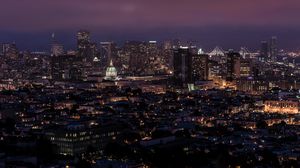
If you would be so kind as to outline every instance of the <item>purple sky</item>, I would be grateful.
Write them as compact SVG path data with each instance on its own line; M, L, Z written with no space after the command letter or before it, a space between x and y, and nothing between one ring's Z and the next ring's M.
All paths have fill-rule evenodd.
M200 42L204 46L210 47L215 44L220 43L220 45L239 47L234 45L248 45L254 48L256 43L274 34L278 36L282 39L283 47L297 48L300 44L298 37L300 26L300 0L2 0L0 7L0 41L15 41L20 44L29 47L27 38L31 37L35 37L29 44L36 45L46 44L48 39L44 38L53 32L57 32L61 36L61 40L71 45L67 39L79 29L83 28L91 31L94 35L95 40L99 41L108 40L124 40L128 38L144 39L146 40L154 38L174 38L178 37L190 39Z

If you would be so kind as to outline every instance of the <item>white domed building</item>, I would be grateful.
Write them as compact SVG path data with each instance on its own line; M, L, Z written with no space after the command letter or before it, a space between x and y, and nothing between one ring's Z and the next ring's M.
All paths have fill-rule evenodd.
M119 78L117 76L117 72L116 68L113 66L113 63L111 59L110 64L107 68L106 70L106 74L104 78L106 80L110 81L114 81Z

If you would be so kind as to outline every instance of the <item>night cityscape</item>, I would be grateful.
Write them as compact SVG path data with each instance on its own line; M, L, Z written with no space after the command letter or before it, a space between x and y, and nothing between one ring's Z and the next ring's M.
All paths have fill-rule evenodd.
M300 167L300 21L300 1L294 0L277 1L271 0L189 0L185 1L175 0L92 0L88 1L72 0L51 1L31 0L3 0L0 7L0 168L203 168L247 168Z

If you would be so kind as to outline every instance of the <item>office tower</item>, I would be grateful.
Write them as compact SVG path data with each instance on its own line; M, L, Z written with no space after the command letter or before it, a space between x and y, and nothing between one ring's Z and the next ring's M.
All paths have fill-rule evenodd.
M149 41L147 44L147 51L148 57L154 57L158 56L159 52L157 41Z
M100 53L101 61L105 67L109 65L111 60L114 60L112 61L116 62L117 56L117 48L115 43L113 42L100 42Z
M81 30L77 32L77 44L78 50L87 48L87 47L90 43L90 32L89 32L85 30Z
M198 54L198 50L197 46L193 46L195 45L188 47L190 48L190 52L193 56L194 55Z
M182 44L182 43L179 39L175 39L173 40L173 44L172 48L175 49L179 49Z
M8 50L10 45L9 43L4 43L2 44L1 45L1 52L4 56L5 54Z
M235 80L239 78L240 78L240 56L241 58L240 54L232 51L228 51L230 52L226 53L227 59L227 64L226 62L227 68L226 80L230 81Z
M213 80L215 78L221 78L222 74L222 66L217 62L212 60L208 60L208 70L209 68L208 72L209 70L208 74L209 80Z
M253 76L252 69L251 61L248 59L241 59L240 64L240 77L249 77Z
M16 60L18 57L18 50L15 43L4 43L6 44L2 44L2 50L3 54L6 58Z
M105 66L108 65L109 61L112 60L112 47L113 43L111 42L100 42L100 50L101 60L104 66L105 64Z
M197 53L196 55L192 55L192 80L193 82L205 80L208 80L208 55L204 54L198 55Z
M269 42L266 41L262 41L261 43L261 47L260 58L259 56L260 61L264 62L265 61L270 61L275 62L277 60L278 52L278 46L277 37L275 36L273 36L270 40Z
M265 61L269 60L269 45L267 41L261 41L261 45L260 56L260 60L261 62L265 62Z
M147 55L147 45L145 42L133 41L127 41L124 46L124 52L126 56L129 60L129 67L130 73L137 74L137 75L143 72L145 65L146 60L148 60Z
M169 60L170 61L167 55L162 48L156 41L150 41L146 43L146 54L144 74L142 75L147 75L164 74L167 72L169 72L169 67L168 69L169 64ZM164 55L165 53L166 55Z
M56 56L64 54L64 49L63 45L56 43L57 44L52 44L51 49L51 56Z
M97 48L97 44L92 42L91 43L90 36L90 32L89 32L85 30L81 30L77 32L77 45L78 55L79 57L83 57L84 62L87 63L92 63L95 57L97 57L98 53Z
M172 42L170 41L165 41L163 44L162 54L162 58L163 58L166 64L170 71L171 70L173 69L173 55Z
M84 80L84 68L82 62L83 61L82 57L78 57L74 55L60 55L51 58L51 75L53 80L58 81L66 81L64 80L73 81L80 81Z
M276 36L273 36L270 41L269 48L270 56L270 60L274 62L277 60L278 53L277 38Z
M180 47L180 48L174 51L174 61L173 59L174 73L175 83L179 84L188 83L192 81L192 55L188 47Z
M54 32L52 35L51 44L51 56L56 56L65 54L64 53L64 48L62 44L58 43L55 37L55 36Z
M147 70L148 71L152 71L147 73L155 73L153 72L155 68L153 64L159 59L161 59L160 55L158 47L157 41L150 41L146 43L146 55L147 53L146 57L147 59L145 60L147 64L146 63L145 67ZM159 62L161 63L162 61L160 60Z
M267 41L261 41L261 47L260 54L266 57L267 58L269 54L269 46Z
M172 42L167 40L168 41L164 41L163 44L163 49L166 50L171 50L172 48Z
M3 52L4 47L3 49L3 44L0 44L0 55L4 55L4 50Z

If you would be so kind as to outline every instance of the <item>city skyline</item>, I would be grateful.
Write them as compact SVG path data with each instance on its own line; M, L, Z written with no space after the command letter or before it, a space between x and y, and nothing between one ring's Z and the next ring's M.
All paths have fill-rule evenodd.
M161 40L177 38L195 41L204 48L212 48L217 45L223 46L225 48L238 48L242 45L254 49L259 49L259 42L273 35L278 36L281 42L280 47L286 49L299 49L300 40L295 35L300 33L299 29L300 25L297 21L299 3L295 0L281 1L274 2L269 0L257 1L240 1L234 0L217 2L204 0L198 1L193 0L183 3L177 0L175 1L151 1L151 3L144 1L129 0L123 1L92 1L88 3L80 1L74 1L64 0L59 2L30 0L26 1L19 1L14 0L2 2L0 9L1 13L0 34L0 42L16 42L23 49L43 50L48 49L48 44L51 33L55 32L60 40L70 49L75 45L72 35L79 29L86 29L90 30L97 41L111 41L122 42L126 40Z
M300 167L300 43L299 0L184 0L59 0L3 0L0 6L0 167L48 168L52 167L79 168L189 168Z

